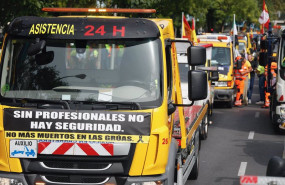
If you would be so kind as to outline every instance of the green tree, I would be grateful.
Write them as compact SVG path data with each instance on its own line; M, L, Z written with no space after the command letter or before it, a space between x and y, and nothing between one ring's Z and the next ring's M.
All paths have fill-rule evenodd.
M125 16L142 17L146 17L153 16L173 19L174 24L176 28L180 29L182 20L181 17L182 12L190 15L196 17L196 28L201 27L206 29L215 28L216 31L224 31L225 27L232 25L233 18L233 14L236 14L236 21L241 22L246 21L247 24L253 23L258 24L258 19L262 10L263 0L187 0L60 0L56 1L44 0L2 0L0 3L1 7L0 16L0 28L6 25L16 17L21 16L47 16L48 14L40 11L42 7L82 7L91 8L100 7L114 8L115 4L119 8L150 8L158 10L155 15L137 14L130 14ZM269 11L271 21L277 18L276 10L285 13L285 4L284 0L265 0ZM53 15L60 15L59 12Z
M10 22L15 18L21 16L33 16L42 15L45 13L41 12L41 8L45 6L50 6L53 4L48 0L40 0L42 1L34 0L20 0L22 1L14 0L10 0L6 1L2 0L0 5L1 9L0 14L1 19L0 20L0 27L4 27L8 25L6 24Z

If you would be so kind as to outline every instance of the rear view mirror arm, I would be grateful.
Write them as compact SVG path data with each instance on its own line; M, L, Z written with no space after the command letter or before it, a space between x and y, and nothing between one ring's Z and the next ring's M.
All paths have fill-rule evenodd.
M196 69L199 70L211 72L216 71L218 71L218 68L216 67L207 67L197 66Z
M186 107L193 106L195 101L192 101L191 104L172 104L175 106Z
M166 42L166 45L170 45L171 43L176 42L189 43L191 47L192 45L193 47L193 43L191 41L187 40L171 39L168 39L164 42Z

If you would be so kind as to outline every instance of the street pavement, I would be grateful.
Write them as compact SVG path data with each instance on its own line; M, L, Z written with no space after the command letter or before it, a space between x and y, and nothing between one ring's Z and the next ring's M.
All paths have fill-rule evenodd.
M276 133L271 124L269 116L269 109L262 109L261 106L254 103L259 100L258 83L258 79L256 79L252 99L252 104L241 108L234 107L231 109L227 108L222 104L215 104L212 119L213 123L209 128L208 139L202 142L199 158L200 166L198 179L196 180L187 181L187 185L239 185L239 176L244 175L254 175L265 176L267 164L270 158L274 156L283 156L284 146L284 136Z

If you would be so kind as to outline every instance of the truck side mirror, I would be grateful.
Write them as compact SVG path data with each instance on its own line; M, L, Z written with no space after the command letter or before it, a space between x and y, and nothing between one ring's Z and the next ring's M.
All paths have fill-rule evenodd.
M206 59L206 48L198 46L190 46L192 47L188 47L187 52L188 63L190 66L205 65Z
M2 43L4 39L4 36L1 32L0 34L0 43Z
M47 51L49 52L40 53L36 55L35 56L35 60L37 65L44 65L48 64L52 62L54 58L54 52L52 51Z
M36 44L31 44L28 49L28 52L27 52L29 56L32 56L37 54L42 51L45 47L46 46L46 42L45 40L41 40L41 41L34 43Z
M207 75L205 71L196 70L194 71L189 71L188 74L188 95L189 100L193 101L197 100L201 100L207 98L208 86L207 79Z
M261 40L260 47L260 48L264 50L267 49L268 49L268 41L266 40Z
M217 71L212 71L211 74L210 80L213 81L218 81L219 79L219 72Z
M267 52L260 52L259 57L259 64L262 66L266 66L268 62L268 56Z
M174 113L176 109L176 107L173 103L169 102L171 103L168 103L168 115L170 115Z
M284 177L285 175L285 163L284 159L283 159L279 157L275 156L271 158L268 163L267 167L266 176L267 176Z

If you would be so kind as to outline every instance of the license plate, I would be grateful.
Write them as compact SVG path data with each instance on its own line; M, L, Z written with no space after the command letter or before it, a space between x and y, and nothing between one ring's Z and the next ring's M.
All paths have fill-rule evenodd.
M10 140L10 157L13 158L37 158L37 140Z

